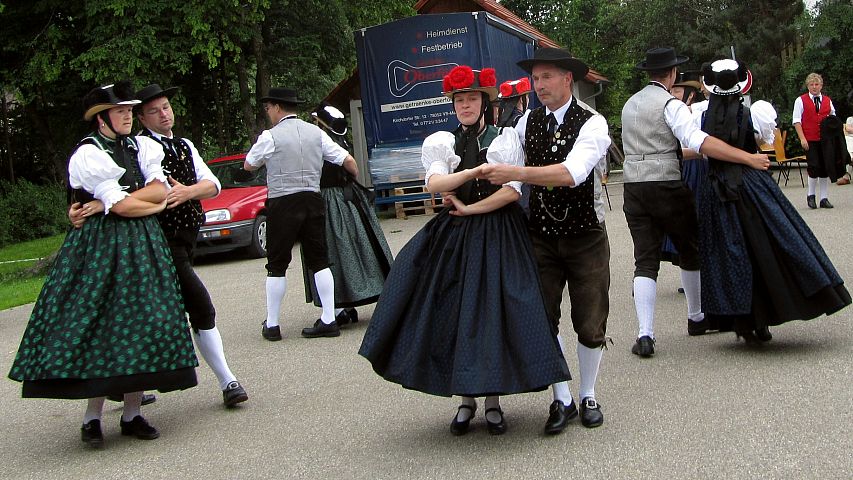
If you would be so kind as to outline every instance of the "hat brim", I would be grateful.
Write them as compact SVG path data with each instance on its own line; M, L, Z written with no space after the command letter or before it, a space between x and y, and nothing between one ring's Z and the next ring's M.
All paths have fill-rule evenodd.
M746 80L737 84L729 89L723 89L716 85L712 86L706 84L705 87L709 93L722 96L728 96L732 95L741 94L746 84Z
M589 67L581 60L574 58L566 58L549 60L532 58L530 59L522 60L516 63L522 69L529 74L532 74L533 67L538 64L552 64L562 69L572 72L574 80L583 80L589 72Z
M103 111L120 106L127 105L137 105L141 103L139 100L127 100L114 104L110 103L106 104L97 104L93 105L85 112L83 117L84 121L90 121L94 116Z
M448 98L452 99L454 94L465 92L471 92L476 91L484 93L488 95L490 101L494 101L498 96L498 92L497 87L479 87L475 88L467 88L459 89L447 92L441 92Z
M140 100L141 104L144 104L148 102L162 97L171 98L179 89L179 87L171 87L141 99Z
M691 81L686 81L673 84L673 87L690 87L694 88L698 90L701 90L702 86L700 82L693 80L689 80Z
M690 59L686 56L678 55L673 60L667 63L659 65L649 65L647 61L643 61L639 63L635 66L636 69L646 71L667 69L673 67L686 63Z
M297 98L288 98L272 97L266 96L268 97L261 97L260 101L263 102L270 102L268 101L278 102L297 105L305 103L305 101Z

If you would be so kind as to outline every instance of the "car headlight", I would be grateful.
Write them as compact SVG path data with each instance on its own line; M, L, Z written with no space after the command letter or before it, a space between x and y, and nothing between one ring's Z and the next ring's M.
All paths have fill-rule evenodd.
M231 212L227 209L218 209L205 212L205 223L210 223L227 221L231 220Z

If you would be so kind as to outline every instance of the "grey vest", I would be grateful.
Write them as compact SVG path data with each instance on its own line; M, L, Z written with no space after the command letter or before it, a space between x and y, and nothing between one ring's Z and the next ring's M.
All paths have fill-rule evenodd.
M668 102L676 99L668 92L659 86L649 85L631 97L622 109L622 137L625 160L623 167L623 179L624 183L655 181L681 180L680 157L680 143L666 123L664 115L664 110Z
M274 198L301 192L320 192L320 176L323 164L321 128L294 117L285 119L280 122L270 130L275 146L274 152L266 162L267 176L268 198Z

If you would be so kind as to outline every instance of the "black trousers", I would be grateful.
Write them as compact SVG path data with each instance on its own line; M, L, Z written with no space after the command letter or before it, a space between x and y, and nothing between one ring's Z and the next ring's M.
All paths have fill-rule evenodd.
M662 253L661 248L665 234L669 236L680 254L680 267L685 270L694 271L700 270L700 260L698 250L698 231L694 195L681 180L673 181L625 183L623 208L634 245L635 277L641 276L657 280Z
M829 176L826 164L823 157L822 145L821 141L808 141L809 148L806 152L807 168L807 173L810 178L824 178Z
M309 270L314 273L329 267L325 229L325 202L319 192L299 192L289 195L268 199L266 203L267 211L267 232L268 262L266 266L269 277L284 277L292 257L292 248L298 240L301 244Z
M602 223L579 235L554 239L544 237L531 231L530 236L539 272L546 312L556 332L561 315L561 305L564 288L568 287L571 309L571 320L579 342L589 348L598 348L604 346L607 320L609 314L610 258L609 242L604 224Z
M195 331L215 328L215 310L208 291L193 269L193 258L198 230L181 230L165 234L170 248L184 302L185 310L189 317L190 324Z

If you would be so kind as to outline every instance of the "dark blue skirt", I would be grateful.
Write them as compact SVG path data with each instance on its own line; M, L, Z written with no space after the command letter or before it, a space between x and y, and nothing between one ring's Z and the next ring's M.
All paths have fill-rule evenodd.
M492 213L465 217L451 216L446 208L412 238L396 258L358 352L370 361L375 371L385 379L411 389L439 396L463 395L470 396L500 395L542 390L554 383L570 379L569 371L545 311L535 262L520 206L514 203Z
M797 319L805 320L836 312L852 302L841 278L813 233L767 172L741 167L742 184L737 191L737 200L724 202L718 196L713 177L703 184L699 194L698 213L702 259L701 273L703 310L709 314L733 316L736 331L746 331L765 326L771 326ZM719 180L725 180L725 172L719 172Z

